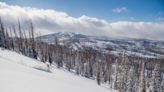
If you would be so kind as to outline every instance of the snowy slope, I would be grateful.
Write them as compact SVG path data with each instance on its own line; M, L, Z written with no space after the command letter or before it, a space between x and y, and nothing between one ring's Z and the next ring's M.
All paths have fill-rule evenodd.
M35 60L29 58L19 54L6 50L2 50L0 47L0 92L114 92L113 90L100 86L99 87L96 83L96 81L81 77L65 71L61 69L54 69L50 70L53 72L49 72L43 71L47 69L45 64Z

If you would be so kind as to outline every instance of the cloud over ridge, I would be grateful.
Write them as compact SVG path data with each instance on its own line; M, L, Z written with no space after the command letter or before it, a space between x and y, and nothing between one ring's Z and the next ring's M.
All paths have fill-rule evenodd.
M22 7L13 5L9 5L5 3L1 2L0 3L0 16L7 26L11 26L12 24L17 23L18 19L20 20L21 24L24 28L26 28L29 20L31 19L37 32L41 32L42 35L56 32L76 32L89 35L108 36L120 37L139 38L144 38L158 40L164 40L164 23L152 22L142 22L144 21L139 22L123 21L109 22L105 20L96 18L95 17L91 17L84 15L83 15L79 17L73 17L64 12L48 9L42 9L27 7Z

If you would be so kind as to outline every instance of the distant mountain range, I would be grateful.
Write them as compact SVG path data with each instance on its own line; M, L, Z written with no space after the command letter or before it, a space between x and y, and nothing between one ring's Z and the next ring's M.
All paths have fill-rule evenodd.
M126 38L122 38L118 39L118 38L105 37L101 36L102 37L96 36L89 36L81 34L70 32L60 32L52 34L51 34L38 37L35 39L40 39L45 42L47 42L50 44L54 44L55 42L55 38L59 43L61 45L65 45L70 48L72 48L75 50L82 50L87 47L93 48L94 49L98 49L107 53L112 53L118 55L116 54L121 53L123 52L128 55L137 55L142 57L155 58L155 57L162 58L164 57L164 41L159 41L144 39L140 39Z

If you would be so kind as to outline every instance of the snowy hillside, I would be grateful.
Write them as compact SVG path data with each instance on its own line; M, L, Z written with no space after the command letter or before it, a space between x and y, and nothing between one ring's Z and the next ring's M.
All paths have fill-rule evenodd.
M144 39L138 39L124 38L120 39L122 38L117 39L119 38L106 37L90 36L80 34L71 32L59 32L57 33L48 35L40 36L42 37L37 37L37 39L40 39L51 44L53 44L55 41L55 39L58 40L59 44L64 45L65 45L76 50L81 50L85 48L86 47L90 47L94 49L101 49L101 51L109 51L114 54L121 53L119 52L124 52L128 55L133 55L144 56L153 58L154 57L158 57L160 58L164 56L164 41L159 41Z
M115 92L110 89L102 86L99 86L95 83L96 81L81 77L74 74L68 72L63 69L51 69L51 72L47 72L47 68L45 64L35 60L16 53L11 51L6 50L2 50L0 47L0 92Z

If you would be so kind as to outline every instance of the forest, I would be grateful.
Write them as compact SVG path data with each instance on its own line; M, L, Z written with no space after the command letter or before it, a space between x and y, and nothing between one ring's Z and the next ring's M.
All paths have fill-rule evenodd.
M32 22L33 21L29 21L29 26L28 30L24 30L21 26L21 22L19 21L11 27L6 27L3 22L1 18L0 21L0 47L11 50L24 55L40 61L45 63L49 62L51 66L52 64L57 66L57 68L64 68L71 72L73 72L78 75L95 80L96 80L98 85L104 84L108 84L111 88L118 90L120 92L164 92L164 59L160 58L151 58L135 56L135 55L128 56L122 52L121 54L115 55L108 53L103 52L100 50L96 50L91 48L87 48L87 47L82 50L74 50L73 48L69 48L66 46L58 44L58 38L55 38L54 43L56 44L50 44L45 42L40 39L36 39L35 30L35 28Z

